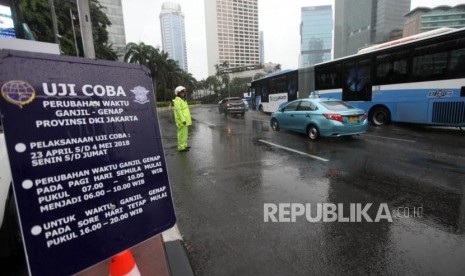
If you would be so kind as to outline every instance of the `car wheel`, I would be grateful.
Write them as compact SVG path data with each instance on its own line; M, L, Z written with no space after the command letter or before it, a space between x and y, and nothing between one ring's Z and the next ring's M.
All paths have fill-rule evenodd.
M272 129L275 131L279 131L280 130L279 123L276 119L272 119L270 124Z
M261 104L259 107L259 111L263 112L264 110L263 111L263 106Z
M310 140L317 140L320 136L318 128L314 125L311 125L307 127L307 136L308 136Z
M377 107L371 111L370 121L376 126L380 126L384 125L389 124L391 119L389 110L383 107Z
M242 114L241 112L241 116L244 117L245 113L244 111Z

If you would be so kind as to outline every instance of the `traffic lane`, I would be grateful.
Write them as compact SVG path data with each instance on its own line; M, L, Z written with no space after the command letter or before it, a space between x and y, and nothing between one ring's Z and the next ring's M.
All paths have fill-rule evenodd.
M458 222L461 215L460 208L463 196L463 178L465 174L465 152L464 147L435 147L428 141L401 140L403 133L397 137L381 137L366 135L350 138L337 138L321 139L316 142L309 142L304 135L288 132L274 132L269 136L269 140L296 150L328 159L331 167L330 173L333 177L351 179L351 185L384 197L388 201L400 206L406 204L419 206L423 204L429 223L435 223L452 231L457 231L461 226ZM447 135L442 138L445 145L454 138ZM376 180L376 185L366 184ZM391 139L387 143L385 138Z
M409 125L394 125L381 128L370 128L369 135L362 135L351 139L341 138L322 139L314 143L308 141L304 135L288 132L281 134L269 131L268 123L265 117L252 113L253 127L259 137L264 133L269 133L270 135L265 136L278 143L303 152L327 157L334 160L331 170L332 175L346 175L350 172L358 172L359 178L369 176L375 179L380 179L378 186L367 186L365 189L384 194L396 204L425 204L429 220L452 230L460 228L456 221L460 216L459 208L463 192L461 182L464 174L463 159L464 154L459 154L458 159L456 154L464 151L463 147L459 148L456 147L462 137L463 132L451 130L441 130L429 127L425 130L432 129L432 134L414 132ZM354 183L366 183L367 181L354 181ZM380 136L379 132L384 132L384 136ZM394 192L385 193L390 190ZM426 127L422 127L423 132ZM438 141L441 146L437 146Z
M196 108L191 111L193 117L198 123L206 125L212 127L220 127L226 124L234 125L238 124L240 125L244 123L250 115L249 116L250 112L246 112L244 116L242 116L239 114L231 114L226 116L219 113L217 105L202 105L202 107L198 109Z
M427 133L422 127L423 132L416 132L408 126L391 125L380 128L374 127L370 127L367 134L351 137L323 138L313 143L307 140L305 135L286 131L272 132L268 136L271 142L275 142L280 145L288 146L307 153L316 155L331 160L341 158L340 153L347 153L348 158L353 158L362 154L383 160L382 164L387 163L399 164L399 167L405 171L410 171L404 166L416 166L418 170L430 171L433 175L432 181L439 176L451 174L449 178L457 179L457 174L462 175L465 171L463 164L465 160L465 148L463 145L463 140L465 132L459 131L439 131L433 128L431 133ZM453 181L447 181L455 187L461 182ZM384 160L386 156L389 156L390 160Z
M333 171L334 173L334 170Z
M312 273L373 272L390 271L395 274L410 271L447 271L453 273L463 268L458 265L457 256L462 255L463 239L457 239L452 232L441 229L440 224L432 224L414 219L397 221L388 225L363 223L314 224L303 221L289 224L285 223L271 224L263 222L263 202L346 202L381 202L396 194L396 186L387 198L384 191L395 181L389 180L384 182L386 187L378 184L378 179L366 173L358 174L355 168L363 168L366 163L360 162L351 170L344 172L325 163L270 148L257 142L257 138L267 138L266 127L260 124L262 131L247 133L243 130L212 127L200 124L192 133L192 140L201 146L186 155L170 155L169 162L173 162L176 172L170 173L181 232L185 235L195 270L204 275L222 274L226 271L255 273L259 275L270 274L295 275ZM433 252L444 253L446 265L434 268L430 265L439 256ZM419 246L426 253L426 257L418 258L418 252L411 252L410 246ZM426 242L433 237L439 237L442 243L437 245ZM387 265L378 267L366 264L367 260ZM371 244L371 240L383 242L382 246ZM358 258L347 259L348 252ZM403 267L395 266L396 263L404 263ZM396 229L397 236L389 234ZM452 240L456 246L451 250ZM409 245L407 249L403 248L404 243ZM429 231L426 235L423 226ZM409 233L418 238L409 237ZM295 141L305 140L301 137ZM405 260L410 264L406 267ZM363 183L357 186L353 183ZM418 236L416 232L424 233ZM314 144L321 146L325 143Z

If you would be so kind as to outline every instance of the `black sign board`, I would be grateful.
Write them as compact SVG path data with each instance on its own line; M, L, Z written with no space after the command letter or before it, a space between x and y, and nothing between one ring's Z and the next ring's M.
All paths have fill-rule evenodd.
M1 89L0 106L21 226L31 275L66 275L76 273L162 232L175 224L175 216L168 179L151 78L146 68L120 62L99 61L63 56L0 50L0 85Z

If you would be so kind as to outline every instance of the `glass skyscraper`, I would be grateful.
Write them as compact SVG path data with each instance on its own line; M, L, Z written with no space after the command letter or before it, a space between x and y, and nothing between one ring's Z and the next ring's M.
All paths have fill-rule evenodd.
M160 19L162 39L162 45L163 51L167 52L170 58L176 61L181 69L188 72L188 67L187 56L185 32L184 15L181 11L181 7L179 4L170 2L163 3L160 15Z
M332 36L333 24L332 7L330 6L321 6L301 7L301 21L300 28L301 46L299 67L307 67L324 61L328 61L332 59Z
M411 0L359 0L355 1L335 0L335 17L334 40L334 58L342 57L358 53L359 48L367 47L367 46L384 42L402 37L402 32L404 20L404 15L409 12L410 8Z
M105 7L104 11L107 16L112 24L108 29L107 27L108 35L108 41L116 52L118 56L119 60L123 60L125 53L126 42L125 33L123 13L121 0L99 0L100 4Z

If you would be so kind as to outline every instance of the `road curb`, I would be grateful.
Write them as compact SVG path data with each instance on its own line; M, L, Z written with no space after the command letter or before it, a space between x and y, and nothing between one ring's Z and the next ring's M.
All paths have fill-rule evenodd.
M164 243L166 258L168 262L169 268L172 276L194 276L187 254L182 243L182 238L176 224L174 227L162 233Z

